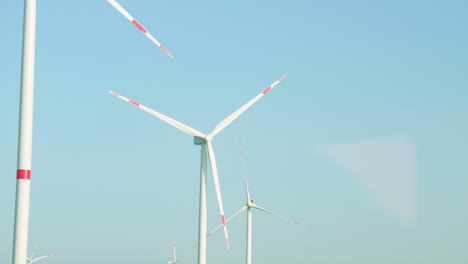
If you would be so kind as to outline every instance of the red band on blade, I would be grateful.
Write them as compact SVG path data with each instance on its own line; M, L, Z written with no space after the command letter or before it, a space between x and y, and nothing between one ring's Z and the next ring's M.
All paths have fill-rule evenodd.
M285 75L282 77L277 81L282 81L283 79L287 77L287 75Z
M230 248L230 243L229 238L226 238L227 247Z
M146 34L147 32L145 28L141 25L140 25L138 21L134 20L133 19L132 24L133 24L140 30L144 33Z
M173 57L173 56L164 46L160 45L159 47L171 57Z
M197 243L192 247L195 247L199 245L199 243Z
M265 94L271 89L271 85L270 87L267 88L261 93Z
M110 93L118 97L119 97L119 94L118 94L114 92L110 91Z
M225 216L223 215L221 215L221 219L222 219L223 226L226 226Z
M130 103L138 107L140 106L140 104L131 100L129 100L129 104Z
M207 237L211 236L212 233L209 233L205 236Z
M31 178L31 170L19 169L17 171L17 179L30 180Z
M293 221L293 223L297 224L301 224L299 222Z

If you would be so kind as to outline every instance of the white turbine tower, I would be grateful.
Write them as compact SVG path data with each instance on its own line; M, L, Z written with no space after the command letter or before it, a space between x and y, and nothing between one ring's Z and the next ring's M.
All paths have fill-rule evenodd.
M30 196L31 163L32 157L33 110L34 88L35 43L36 21L36 0L25 0L23 36L21 86L20 113L18 143L17 174L15 214L13 252L12 264L25 264L27 255L28 234L29 220Z
M172 245L173 247L173 259L174 259L173 261L169 261L168 264L175 264L181 261L179 260L177 260L176 253L176 243L174 240Z
M283 216L256 205L251 198L249 191L247 178L245 166L244 154L241 146L241 152L243 165L243 169L245 182L246 193L247 203L233 215L226 220L228 222L234 218L243 211L247 209L247 226L246 249L246 263L251 264L252 262L252 213L253 209L257 209L263 211L281 218L295 224L301 225L301 223L295 221ZM221 228L221 224L205 236L208 237L215 233L215 232ZM198 245L198 243L194 245L194 247ZM305 227L309 229L311 228Z
M39 257L33 259L35 251L35 249L34 249L30 257L25 260L27 260L27 264L31 264L35 262L51 256L54 256L55 254L56 253L51 253L47 255Z
M157 117L167 123L194 137L194 145L201 145L201 162L200 185L199 210L199 264L206 264L206 235L207 231L206 227L207 223L206 216L206 183L207 161L207 155L209 159L218 202L218 205L224 230L227 246L229 249L229 241L226 224L217 170L215 156L211 142L213 138L262 97L287 76L285 75L279 79L233 113L218 124L210 134L205 134L182 123L131 100L111 91L110 93Z
M143 33L154 43L161 49L169 56L173 59L173 55L158 41L135 19L118 3L114 0L106 0L115 8Z

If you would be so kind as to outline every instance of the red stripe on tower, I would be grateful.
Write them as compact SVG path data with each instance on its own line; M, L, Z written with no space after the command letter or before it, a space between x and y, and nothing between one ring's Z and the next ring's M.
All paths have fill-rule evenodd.
M270 87L267 88L261 93L265 94L271 89L271 85Z
M17 171L17 179L28 180L32 179L31 178L31 170L19 169Z
M223 226L226 226L225 216L223 215L221 215L222 222Z
M147 32L145 28L140 24L139 23L138 21L134 20L133 19L132 24L133 24L140 30L144 33L146 34Z

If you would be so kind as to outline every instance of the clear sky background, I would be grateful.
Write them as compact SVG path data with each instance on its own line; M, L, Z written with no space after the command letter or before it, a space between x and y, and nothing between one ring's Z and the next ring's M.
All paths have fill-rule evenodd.
M166 263L171 258L171 240L177 240L179 257L186 263L196 263L197 250L190 247L197 241L199 164L200 150L191 137L107 93L112 90L207 133L220 121L284 74L289 76L214 139L226 215L231 215L246 202L238 140L242 136L252 197L261 206L311 226L312 232L262 212L254 212L253 263L383 263L468 263L468 166L466 161L468 145L468 2L463 0L427 1L298 1L169 1L119 0L121 4L176 56L172 61L105 0L61 1L38 0L37 13L35 101L29 251L37 245L37 254L58 253L42 263L94 264L109 263ZM13 232L23 10L23 1L5 1L0 10L0 83L2 99L0 108L0 263L10 263ZM415 210L416 219L410 220L385 207L348 167L323 151L329 145L387 141L395 138L402 139L411 146L409 182L417 185L402 188ZM245 254L245 213L228 225L233 248L226 250L222 231L208 240L208 262L213 263L243 263ZM378 177L391 177L387 169L399 167L383 144L373 152L365 170ZM211 175L208 182L209 230L220 224ZM380 154L388 165L375 165ZM399 197L397 187L392 195ZM394 172L397 179L405 177Z

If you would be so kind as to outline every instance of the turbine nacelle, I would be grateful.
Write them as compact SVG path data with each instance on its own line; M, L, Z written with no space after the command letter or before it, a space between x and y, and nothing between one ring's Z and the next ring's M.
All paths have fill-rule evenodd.
M195 136L194 139L194 144L197 145L202 145L207 143L207 140L204 138Z
M209 135L199 136L194 136L194 144L196 145L200 145L207 144L207 143L212 141L213 137L211 134L207 134Z
M209 134L202 137L203 136L194 136L194 144L196 145L200 145L207 144L207 143L212 141L213 137L211 134Z

